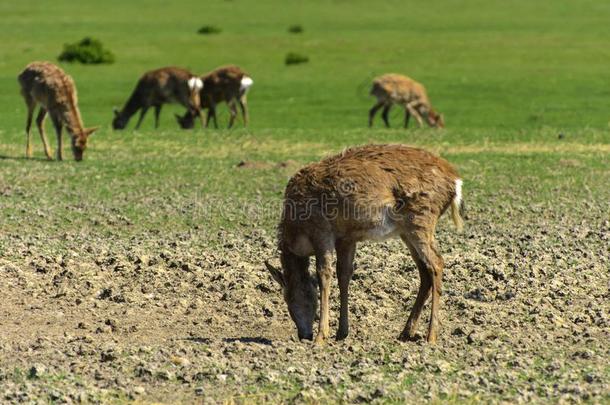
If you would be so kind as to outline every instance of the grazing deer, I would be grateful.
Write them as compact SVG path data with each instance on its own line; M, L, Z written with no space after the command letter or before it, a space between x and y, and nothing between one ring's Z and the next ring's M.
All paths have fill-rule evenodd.
M432 310L427 338L430 343L436 342L438 324L442 277L444 262L437 249L434 234L438 219L450 205L455 226L461 230L462 181L454 168L446 161L423 150L401 145L371 145L347 149L342 153L304 167L290 179L285 192L283 213L278 229L281 270L265 262L272 276L282 287L289 312L297 327L299 339L313 338L313 324L316 308L316 286L308 270L309 256L315 256L320 298L319 327L315 343L322 343L329 335L329 298L332 273L332 251L336 250L337 261L336 268L340 292L340 312L337 339L344 339L348 334L348 288L354 268L353 263L357 243L366 240L380 240L399 236L406 245L419 271L420 285L416 300L399 340L407 340L414 337L422 309L429 296L432 295Z
M378 110L383 106L382 117L386 127L390 127L388 116L390 109L394 103L404 106L405 110L405 116L404 127L407 128L411 114L415 117L420 127L423 127L423 119L425 119L427 124L432 127L444 128L444 117L434 110L431 105L424 86L408 77L397 74L385 74L374 79L370 94L377 98L377 103L369 110L369 128L373 123L373 119Z
M64 125L71 137L71 144L74 157L76 161L81 161L86 148L88 138L97 128L84 128L78 105L76 88L73 79L57 66L49 62L32 62L19 74L18 79L21 89L21 93L26 103L28 110L26 125L26 157L32 157L31 128L33 116L36 106L40 103L40 108L36 120L37 127L41 137L47 159L52 160L51 151L44 130L44 123L46 116L50 114L57 136L57 160L63 160L62 144L62 130Z
M139 80L134 91L121 111L115 110L115 117L112 124L114 129L124 129L132 116L140 109L140 115L135 129L139 128L148 109L154 106L155 120L155 128L158 128L161 109L163 104L170 103L178 103L186 107L193 116L199 116L203 126L203 119L201 119L199 93L203 85L202 81L188 70L176 67L165 67L145 73Z
M240 68L233 65L220 67L201 77L203 83L203 87L200 91L201 109L208 109L205 125L207 127L211 118L213 118L215 128L218 128L216 113L216 105L223 102L228 104L230 111L230 119L228 127L231 128L237 115L236 103L240 105L245 127L248 123L248 119L247 100L246 96L248 89L253 85L253 80ZM176 114L177 121L182 128L189 129L194 127L194 115L188 110L183 117Z

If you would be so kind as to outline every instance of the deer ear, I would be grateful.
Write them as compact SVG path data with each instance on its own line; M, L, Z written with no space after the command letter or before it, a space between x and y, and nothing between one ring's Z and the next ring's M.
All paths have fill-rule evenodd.
M285 288L285 282L282 271L279 269L273 266L267 261L264 262L264 263L271 275L274 280L279 283L282 288Z
M87 128L83 131L86 136L90 136L91 135L100 128L98 125L97 127Z

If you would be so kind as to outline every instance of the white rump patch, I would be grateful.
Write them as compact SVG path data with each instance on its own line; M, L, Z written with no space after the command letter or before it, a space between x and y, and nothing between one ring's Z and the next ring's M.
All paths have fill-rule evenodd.
M463 183L462 179L456 179L455 182L455 188L456 186L454 201L459 208L461 206L462 198L462 185Z
M245 92L251 87L253 83L253 79L247 76L245 76L241 79L240 86L240 91Z
M203 87L203 82L200 78L196 77L191 77L188 81L188 85L191 90L201 90Z

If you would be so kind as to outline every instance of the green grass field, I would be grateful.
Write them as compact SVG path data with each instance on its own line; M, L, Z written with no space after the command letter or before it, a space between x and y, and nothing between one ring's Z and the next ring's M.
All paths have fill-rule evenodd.
M37 257L76 257L93 262L107 251L128 257L133 248L153 256L179 238L195 234L183 248L193 254L231 255L226 235L256 246L250 236L262 229L267 244L246 261L259 273L260 254L272 254L273 236L283 189L290 175L301 165L356 144L401 142L428 148L456 164L464 178L466 202L472 207L468 238L453 236L447 221L441 222L441 248L455 256L494 249L493 242L506 249L528 229L544 232L540 243L554 246L585 226L599 236L591 245L594 253L580 257L571 243L562 252L569 258L557 265L562 276L589 259L595 282L569 298L578 300L595 290L599 308L607 280L610 185L610 24L610 3L590 0L433 2L395 1L283 1L277 0L157 1L25 1L0 3L0 270L10 265L35 275L31 262ZM492 383L479 390L460 373L473 364L440 349L401 346L382 333L387 355L410 350L453 363L444 387L437 372L414 366L399 384L375 397L376 383L361 383L371 391L359 400L422 402L427 399L459 402L532 400L554 402L558 399L608 401L609 360L602 321L589 335L595 360L578 364L600 379L575 391L559 389L572 379L568 343L557 343L564 373L545 374L544 363L554 360L542 337L535 341L529 370L512 379L494 375L495 367L480 372ZM275 402L357 401L347 393L357 381L317 385L308 380L257 380L252 374L223 385L179 381L145 382L145 396L107 378L103 364L99 381L92 370L76 372L52 355L44 357L61 378L23 382L23 374L38 357L14 351L21 332L15 328L0 338L0 400L14 401L16 391L58 402L43 388L49 383L63 396L74 399L74 387L84 387L92 393L88 400L190 401L199 383L214 401ZM255 80L248 97L251 125L244 129L240 119L235 129L180 131L173 117L182 107L164 106L160 130L154 130L151 111L140 131L134 132L135 117L125 132L111 130L112 107L122 107L143 71L170 65L183 66L201 74L229 62L243 67ZM117 56L114 65L61 65L76 81L85 126L102 126L91 139L83 163L74 162L66 146L64 162L45 162L38 132L33 133L35 159L25 160L25 109L15 78L27 63L36 60L56 61L64 43L74 42L88 35L98 38ZM394 107L391 130L383 128L379 115L374 128L366 128L368 110L375 102L368 94L372 77L387 72L405 73L426 85L433 105L445 115L445 130L402 128L402 113ZM275 302L273 324L284 329L271 333L264 322L248 333L269 333L278 341L288 341L294 331L281 300ZM14 312L27 311L17 303L0 313L0 328L10 326ZM293 66L283 65L288 51L309 55L309 63ZM397 382L396 364L377 370L387 381ZM446 326L439 346L460 347ZM199 35L196 30L207 24L222 28L218 35ZM142 343L137 338L119 337L127 352ZM44 328L26 324L32 331L25 340L44 336ZM318 353L319 358L333 361L343 349L331 345L334 354ZM428 397L417 381L433 376ZM224 105L218 111L220 125L226 125L229 113ZM303 34L290 34L287 28L295 23L304 26ZM57 144L50 122L46 129L53 150ZM282 372L282 364L268 363L264 371ZM166 340L145 344L162 353ZM511 353L511 342L504 342L503 350ZM528 335L528 328L518 327L518 334ZM238 169L241 160L253 165ZM304 397L301 384L310 384Z

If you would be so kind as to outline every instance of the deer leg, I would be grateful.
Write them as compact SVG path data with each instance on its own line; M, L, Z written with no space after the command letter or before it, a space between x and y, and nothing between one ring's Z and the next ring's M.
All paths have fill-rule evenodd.
M410 103L406 104L405 108L410 114L414 116L417 121L420 128L424 127L423 126L423 120L420 113L417 111L416 106L419 105L419 101L414 103Z
M33 154L31 140L31 127L33 119L33 116L35 108L35 101L30 98L26 98L26 102L28 110L28 113L26 121L26 157L31 158Z
M413 246L417 252L420 259L425 265L432 283L431 293L432 297L431 314L427 338L428 343L435 343L437 339L440 304L440 299L442 287L442 275L444 263L442 258L436 249L433 237L434 236L430 235L424 239L420 239L417 241L412 241Z
M408 248L414 260L419 272L420 278L420 287L415 302L408 319L405 327L399 337L399 340L406 341L414 338L422 309L430 295L431 291L432 283L428 270L424 262L420 259L417 251L411 244L405 236L401 236L405 244Z
M237 115L237 109L236 105L234 101L231 101L229 104L230 116L229 125L228 123L228 128L231 128L233 125Z
M388 128L390 127L389 118L389 112L392 106L392 104L389 104L385 106L382 112L382 118L384 122L386 127Z
M39 111L38 115L36 119L36 123L40 134L44 149L47 159L52 160L51 151L47 140L44 129L44 122L47 114L47 110L41 107Z
M316 252L316 268L320 290L320 311L319 328L314 343L318 345L322 344L328 337L330 333L329 320L329 308L330 286L332 275L332 266L331 268L332 256L331 249L323 249L320 253Z
M155 127L156 130L159 126L159 118L162 106L163 105L155 105L154 108Z
M411 114L408 109L405 108L405 114L404 127L405 129L409 127L408 126Z
M140 126L142 122L149 107L147 106L143 106L141 110L139 118L135 128L136 130L139 129Z
M241 110L244 123L244 127L248 125L249 119L248 111L247 106L247 100L246 95L244 95L238 99L238 102Z
M379 109L384 105L384 102L382 101L378 101L369 111L369 127L372 127L374 117Z
M356 245L355 242L349 241L338 241L335 246L337 254L337 272L340 294L340 311L339 324L336 339L341 340L345 339L348 335L349 331L349 326L348 315L349 311L348 302L348 293L349 285L353 272L353 263Z
M57 142L57 160L62 162L63 158L63 149L62 128L62 124L59 118L58 118L53 115L51 115L52 122L54 126L56 132Z
M216 114L215 105L211 105L213 106L210 106L208 114L208 121L212 118L214 122L214 125L215 129L218 129L218 126Z

